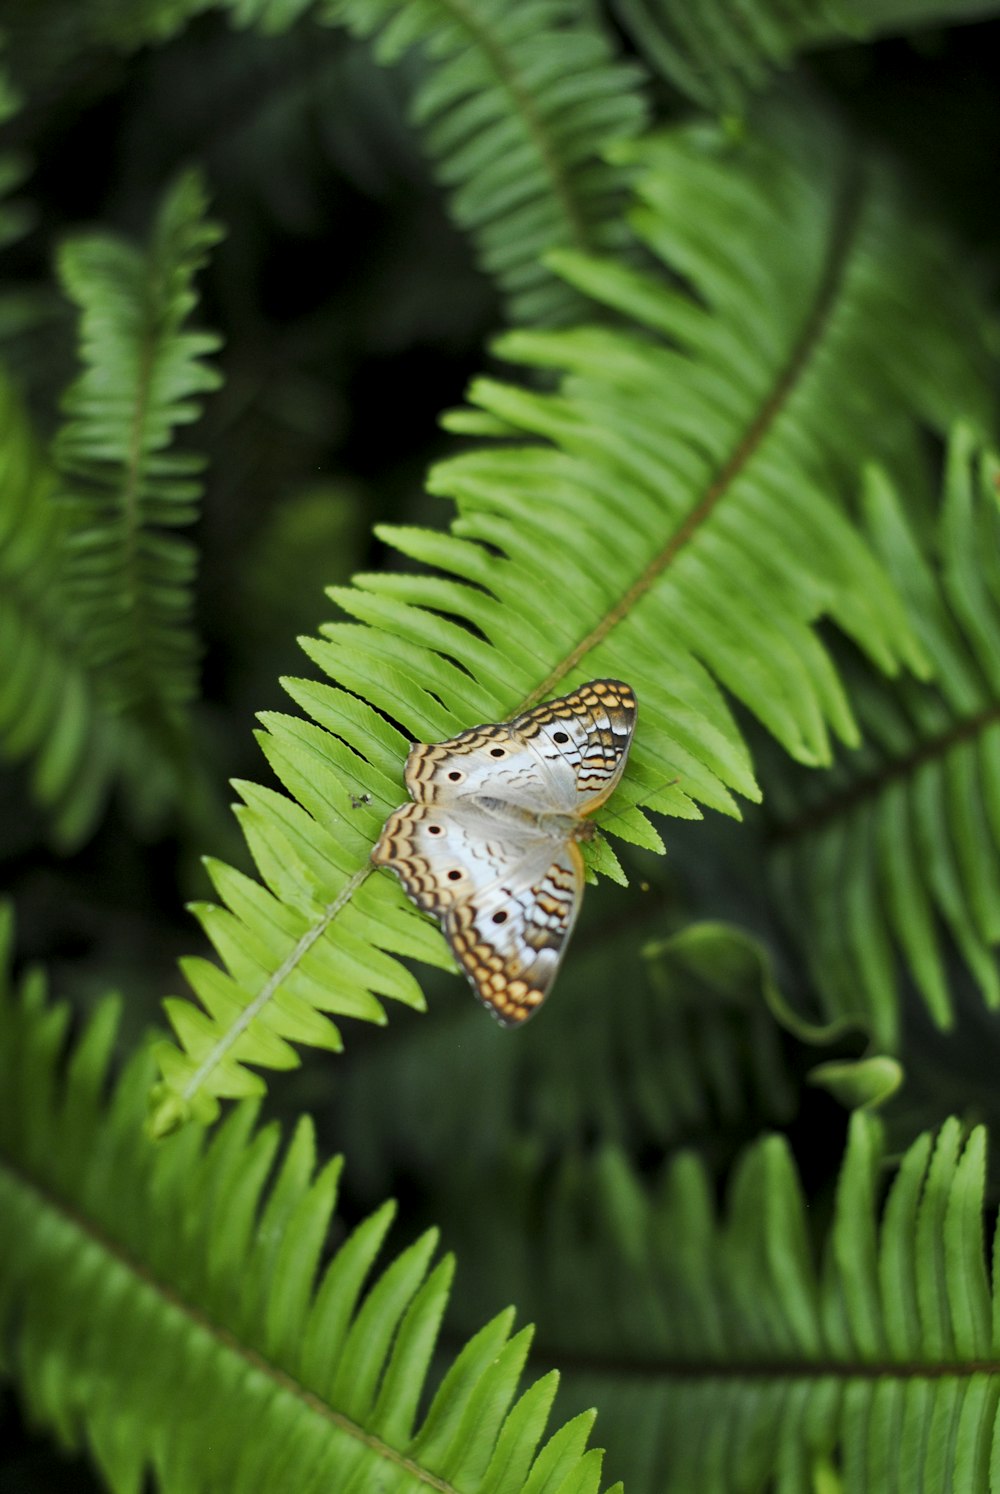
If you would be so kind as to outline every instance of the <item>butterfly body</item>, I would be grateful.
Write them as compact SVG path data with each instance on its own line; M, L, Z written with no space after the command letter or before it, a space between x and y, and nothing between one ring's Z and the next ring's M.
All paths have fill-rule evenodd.
M436 918L478 996L504 1025L518 1025L536 1010L551 986L581 902L585 869L577 843L591 839L596 828L587 817L605 802L623 773L637 714L632 689L618 681L599 680L502 724L476 727L440 744L414 744L408 757L404 778L413 800L389 816L371 858L392 869L415 904Z
M470 813L481 815L484 821L493 821L498 829L503 825L549 840L556 839L590 840L597 829L593 822L560 812L534 811L510 801L485 794L467 796L463 808L467 807Z

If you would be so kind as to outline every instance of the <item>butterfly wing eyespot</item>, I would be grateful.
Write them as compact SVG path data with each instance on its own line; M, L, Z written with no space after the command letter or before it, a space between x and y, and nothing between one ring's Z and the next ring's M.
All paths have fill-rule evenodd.
M554 983L582 901L584 871L582 859L573 841L566 844L547 868L535 869L534 880L514 880L503 906L494 911L491 899L471 900L457 905L442 924L452 949L480 1000L504 1027L519 1026L536 1013Z
M411 901L436 919L477 995L504 1026L520 1025L541 1006L557 974L583 896L584 866L576 841L590 838L587 817L608 798L624 772L638 711L633 691L621 681L598 680L503 723L472 728L441 744L414 744L406 761L405 782L413 800L389 816L371 856L374 863L394 870ZM572 835L549 826L575 821Z
M418 907L440 920L458 903L476 896L497 881L516 854L516 849L502 839L489 846L480 845L476 824L470 826L460 813L444 807L407 803L390 815L370 856L374 864L390 868L398 877L406 893Z

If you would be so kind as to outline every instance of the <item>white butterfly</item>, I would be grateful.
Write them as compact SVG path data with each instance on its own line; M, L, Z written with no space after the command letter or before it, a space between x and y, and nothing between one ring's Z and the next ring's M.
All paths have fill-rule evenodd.
M606 801L623 775L638 711L632 688L616 680L597 680L502 724L476 727L440 744L414 744L408 756L404 780L413 800L389 816L372 854L374 863L392 868L415 905L435 916L476 992L503 1025L517 1025L532 1015L551 988L579 909L584 883L584 864L576 842L592 838L595 827L587 818Z

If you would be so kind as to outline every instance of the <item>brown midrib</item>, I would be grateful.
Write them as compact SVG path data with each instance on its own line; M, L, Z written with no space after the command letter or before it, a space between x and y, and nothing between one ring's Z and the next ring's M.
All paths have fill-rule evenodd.
M892 784L912 776L925 764L942 757L954 746L974 738L991 725L1000 721L1000 703L994 703L974 716L959 722L948 731L929 741L922 743L910 753L889 763L878 773L869 775L841 793L832 796L793 819L776 824L768 831L767 838L771 844L783 844L796 839L848 814L857 806L885 791Z
M799 338L772 389L746 433L704 493L660 552L653 558L623 596L517 707L518 713L542 701L589 652L598 646L617 624L624 619L702 526L766 437L794 390L816 344L836 295L859 212L861 200L861 177L854 169L843 185L831 232L828 255L812 307Z
M524 87L502 44L498 43L491 29L465 0L446 0L447 7L471 36L513 102L550 184L552 194L567 225L572 243L579 249L585 251L592 249L589 227L570 187L567 175L551 144L551 135L537 111L534 98Z
M622 1379L670 1380L715 1379L729 1382L744 1379L784 1381L833 1379L855 1381L969 1378L975 1375L1000 1375L1000 1360L981 1359L919 1361L905 1360L798 1360L793 1358L743 1359L735 1355L728 1361L664 1356L647 1358L574 1354L559 1347L535 1344L529 1359L537 1369L557 1364L563 1375L577 1374Z

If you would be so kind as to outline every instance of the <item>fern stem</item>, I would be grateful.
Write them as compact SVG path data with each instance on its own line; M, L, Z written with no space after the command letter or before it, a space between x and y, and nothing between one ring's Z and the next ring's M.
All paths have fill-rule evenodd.
M561 1374L570 1382L572 1376L605 1377L618 1383L628 1378L647 1380L719 1380L730 1384L743 1379L796 1381L826 1379L842 1381L967 1379L977 1375L1000 1376L1000 1360L935 1361L923 1363L891 1360L861 1361L765 1359L743 1360L734 1357L731 1362L661 1359L645 1361L581 1355L562 1349L533 1345L528 1362L547 1367L558 1361ZM441 1341L442 1350L451 1348L446 1334Z
M238 1357L247 1368L265 1376L277 1390L291 1395L331 1426L359 1442L424 1485L443 1494L460 1494L454 1485L413 1461L342 1413L337 1411L311 1390L196 1307L158 1277L79 1210L23 1172L16 1164L5 1158L0 1161L0 1200L5 1191L27 1193L34 1207L51 1218L56 1229L71 1230L79 1239L79 1251L90 1247L99 1250L143 1289L152 1293L172 1311L179 1314L218 1345Z
M282 982L292 973L309 950L329 927L374 869L367 861L347 882L337 897L325 907L320 918L302 934L285 959L272 974L253 1000L248 1004L212 1047L190 1077L181 1092L182 1099L189 1103L201 1086L271 999Z
M774 386L748 430L705 493L661 551L608 612L517 707L518 713L540 703L626 617L702 526L761 445L782 412L801 377L820 338L834 304L860 214L862 181L859 170L852 169L843 184L840 201L833 219L826 263L818 284L816 296L800 336Z
M570 187L566 173L561 169L557 153L552 148L549 135L535 109L532 97L520 84L516 71L510 64L504 51L489 30L462 0L448 0L447 6L473 39L474 43L489 61L499 81L503 84L524 122L526 130L536 148L551 184L552 193L562 212L576 246L582 250L594 249L585 219Z
M773 824L767 832L767 840L773 844L787 843L849 813L859 804L876 796L892 783L912 777L926 763L942 758L956 745L971 740L1000 720L1000 701L924 743L912 752L887 764L881 771L866 776L841 793L832 795L796 818Z
M143 343L135 402L128 439L126 465L121 488L121 507L125 521L124 566L126 581L124 592L129 611L136 619L138 631L142 639L141 652L146 653L148 634L142 601L143 591L138 573L137 535L142 522L139 494L139 477L143 454L143 434L148 410L153 364L153 336L147 321Z

